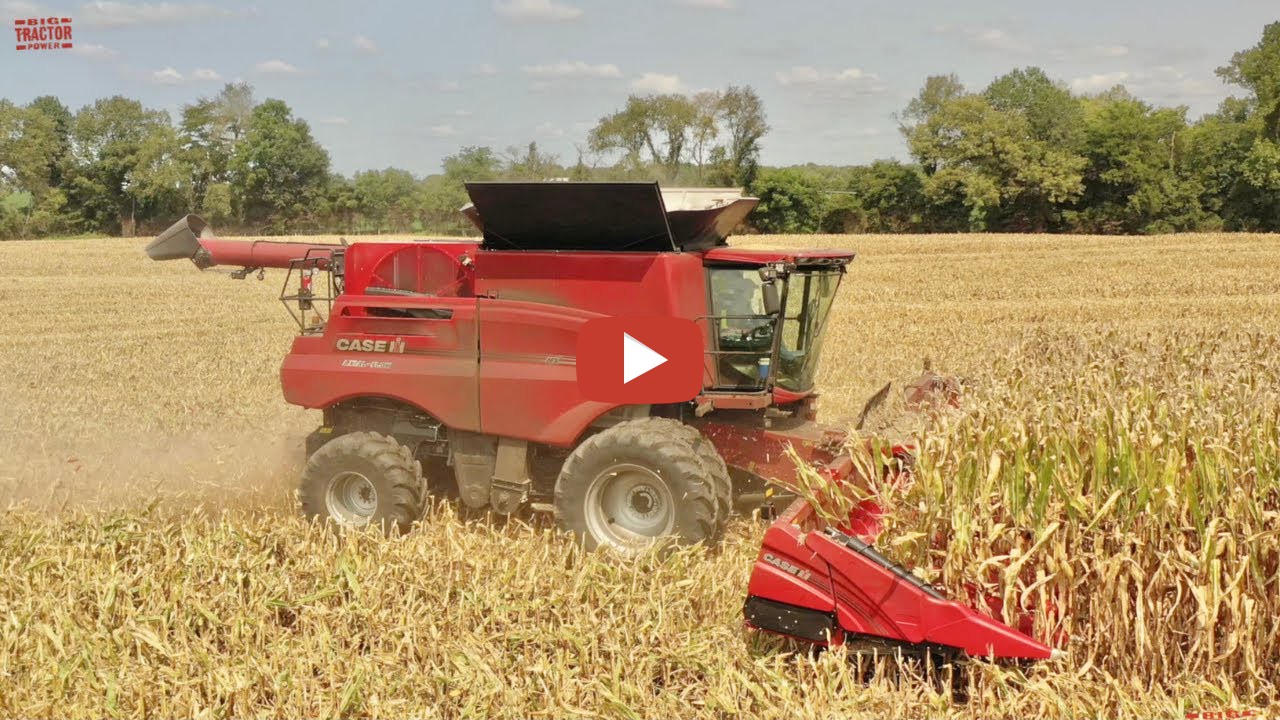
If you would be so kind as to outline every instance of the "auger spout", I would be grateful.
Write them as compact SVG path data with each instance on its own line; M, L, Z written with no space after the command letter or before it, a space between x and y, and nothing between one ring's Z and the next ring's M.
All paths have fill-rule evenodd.
M215 237L207 223L197 215L187 215L176 222L147 245L146 252L151 259L159 261L189 259L201 270L216 266L238 266L246 268L289 268L292 261L304 258L315 259L318 269L326 269L332 252L342 246L334 244L267 241L229 240Z

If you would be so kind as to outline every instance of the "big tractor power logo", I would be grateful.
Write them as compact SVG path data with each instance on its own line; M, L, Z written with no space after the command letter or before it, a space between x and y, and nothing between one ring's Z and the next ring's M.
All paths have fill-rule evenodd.
M16 51L34 50L65 50L72 49L72 21L70 17L48 17L44 18L19 18L12 21L16 39Z

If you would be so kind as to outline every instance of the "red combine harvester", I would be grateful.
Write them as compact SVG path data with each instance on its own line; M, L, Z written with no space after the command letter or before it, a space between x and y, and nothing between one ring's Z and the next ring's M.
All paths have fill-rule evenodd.
M470 183L466 214L483 234L481 241L372 242L338 245L216 239L200 218L188 215L147 246L154 260L191 259L198 267L237 266L236 278L270 267L288 269L282 299L302 328L280 370L284 396L290 403L323 411L323 423L308 439L300 493L304 514L349 527L379 525L404 529L422 516L428 491L455 493L466 506L509 514L526 507L550 512L585 544L632 556L659 542L713 543L732 513L768 503L771 479L795 477L788 446L835 482L861 482L843 445L845 432L817 424L814 380L829 311L852 252L839 250L751 250L728 247L725 239L759 201L721 190L660 190L656 183ZM1050 657L1051 649L942 595L870 547L879 526L875 503L864 503L843 528L827 526L798 500L770 526L751 580L744 616L751 626L819 644L864 641L911 650L1026 659ZM695 320L706 333L702 392L685 403L620 405L588 400L578 392L575 363L577 332L590 319L617 316L662 316Z

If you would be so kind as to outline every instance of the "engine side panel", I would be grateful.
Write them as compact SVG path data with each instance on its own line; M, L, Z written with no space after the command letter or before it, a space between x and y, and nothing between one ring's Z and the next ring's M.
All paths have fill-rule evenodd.
M365 396L393 398L416 406L454 429L480 431L477 352L476 299L345 295L336 303L323 335L299 335L281 367L282 388L287 402L309 408L324 408L346 399ZM371 313L404 313L412 310L423 317L378 316Z
M480 355L479 384L481 424L484 432L563 447L571 446L594 420L618 405L586 400L578 391L576 379L577 334L581 325L592 318L625 315L667 316L695 319L706 314L706 285L699 255L678 253L517 252L481 251L476 258L476 291L479 295Z
M519 438L559 446L569 446L593 420L617 406L588 400L579 393L576 378L576 347L578 330L583 323L600 315L572 308L550 306L538 303L482 298L479 304L481 357L479 367L480 414L483 431L489 434Z

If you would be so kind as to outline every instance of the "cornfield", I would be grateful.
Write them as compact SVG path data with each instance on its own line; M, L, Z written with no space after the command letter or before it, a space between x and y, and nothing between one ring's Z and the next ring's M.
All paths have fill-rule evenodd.
M823 420L848 424L883 382L911 380L925 362L965 379L960 408L906 417L897 398L871 422L878 435L915 441L920 455L913 484L889 496L885 552L963 596L991 594L1036 613L1036 635L1070 651L1066 661L1018 667L973 664L963 700L929 682L888 672L868 674L838 651L819 654L741 629L741 603L764 525L748 518L735 522L724 545L623 562L581 552L539 516L504 521L467 516L440 504L408 536L334 535L298 519L291 495L305 437L319 419L280 400L276 371L294 328L276 299L283 274L242 282L146 259L137 240L74 240L0 244L0 476L0 501L7 505L0 536L0 717L221 717L448 718L454 717L791 718L920 717L1180 718L1200 711L1274 712L1280 679L1280 304L1280 246L1267 236L1209 235L1121 238L962 235L935 237L742 237L737 244L851 246L860 252L835 303L820 376Z

